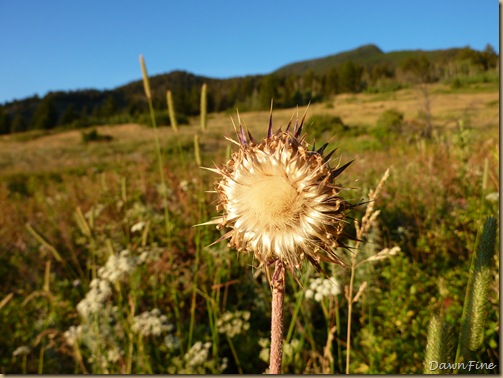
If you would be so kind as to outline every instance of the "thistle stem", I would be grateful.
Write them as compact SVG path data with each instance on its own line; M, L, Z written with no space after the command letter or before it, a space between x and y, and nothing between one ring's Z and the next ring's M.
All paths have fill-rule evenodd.
M284 324L284 311L285 277L284 265L280 259L278 259L275 264L275 268L272 280L272 310L271 333L270 365L270 374L281 374Z

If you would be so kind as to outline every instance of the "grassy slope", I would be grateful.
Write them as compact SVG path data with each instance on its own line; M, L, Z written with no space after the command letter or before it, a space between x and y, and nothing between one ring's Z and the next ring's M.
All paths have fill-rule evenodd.
M133 162L145 158L141 153L153 151L153 133L151 129L132 124L116 126L102 126L97 128L99 133L113 136L113 140L108 143L81 144L80 131L64 131L47 135L32 133L33 140L29 134L4 136L0 138L0 167L1 175L17 173L53 172L115 162L118 158ZM414 89L405 89L400 91L381 94L344 94L336 97L328 103L311 105L307 115L320 114L338 115L348 125L374 126L378 118L385 110L394 108L404 113L406 121L416 119L424 100L420 92ZM493 84L480 85L483 90L473 93L465 93L461 91L449 91L441 85L435 85L430 88L431 111L434 117L434 124L448 128L453 128L458 120L469 117L472 125L477 128L496 128L498 121L498 93ZM210 114L208 127L209 131L204 140L207 149L215 149L222 143L222 134L232 135L234 130L228 113ZM241 118L253 133L259 137L264 134L268 119L268 112L242 113ZM198 119L192 119L190 126L181 128L180 140L188 146L192 141L192 137L199 129ZM277 127L286 125L295 109L274 110L274 123ZM173 134L170 128L160 128L161 145L166 147L173 143ZM344 140L344 135L337 135L335 138ZM299 109L300 117L305 109Z

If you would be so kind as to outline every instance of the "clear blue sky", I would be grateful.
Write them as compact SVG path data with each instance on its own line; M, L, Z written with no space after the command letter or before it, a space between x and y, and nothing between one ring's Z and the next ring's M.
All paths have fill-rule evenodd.
M320 57L355 48L372 42L386 52L404 49L421 49L426 50L468 46L481 51L488 42L499 52L499 1L493 0L199 0L0 0L0 103L37 94L43 96L50 90L98 89L113 88L141 78L138 56L144 54L150 76L179 69L206 76L219 78L268 73L290 62Z

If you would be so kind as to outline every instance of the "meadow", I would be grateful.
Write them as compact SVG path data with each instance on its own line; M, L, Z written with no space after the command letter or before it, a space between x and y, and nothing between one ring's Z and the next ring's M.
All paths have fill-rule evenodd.
M208 114L206 131L201 130L199 117L194 117L176 133L169 127L154 128L133 124L94 127L96 138L89 138L90 129L35 131L0 137L0 373L171 373L264 373L269 365L271 290L266 275L252 256L229 249L224 241L210 245L223 234L211 226L193 227L216 217L215 174L199 167L222 166L237 147L223 137L234 137L235 113ZM439 314L458 336L471 259L487 216L499 217L499 92L497 82L481 82L455 87L442 83L381 93L342 94L308 108L305 129L308 141L337 147L332 166L355 160L337 180L346 190L342 195L352 203L365 202L349 214L358 221L365 215L370 190L374 189L389 168L390 174L372 205L378 211L358 249L358 268L353 278L357 300L351 300L352 311L348 311L349 271L337 266L323 265L331 280L306 264L298 277L287 276L283 373L345 373L423 373L428 327L433 314ZM499 255L495 252L490 267L492 277L482 344L472 359L497 366L478 372L499 373ZM256 139L265 138L270 112L241 112L240 118ZM297 109L273 109L274 129L285 126ZM351 350L347 360L347 332L351 315ZM157 134L162 158L161 170L155 140ZM354 251L339 250L347 262ZM356 232L352 220L346 227L349 233Z

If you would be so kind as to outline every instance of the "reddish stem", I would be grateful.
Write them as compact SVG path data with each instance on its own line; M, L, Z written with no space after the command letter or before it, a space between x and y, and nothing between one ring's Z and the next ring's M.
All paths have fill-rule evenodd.
M270 364L270 374L281 374L283 343L284 319L284 310L283 306L284 302L285 286L285 273L284 266L281 260L279 258L276 262L272 282L272 310L271 333Z

